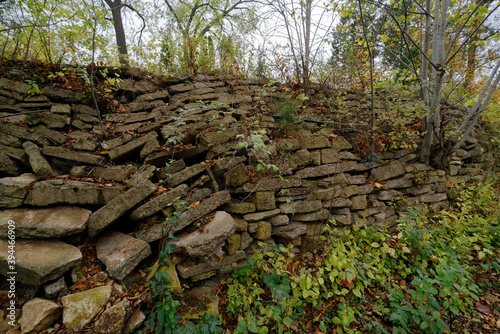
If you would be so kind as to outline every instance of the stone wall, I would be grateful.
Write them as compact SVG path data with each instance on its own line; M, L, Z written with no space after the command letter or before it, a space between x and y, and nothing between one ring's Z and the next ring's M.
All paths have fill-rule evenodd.
M247 257L262 245L293 244L292 252L318 247L323 229L330 221L338 229L365 225L393 231L410 206L428 206L433 213L446 206L460 184L482 181L494 169L497 153L489 152L473 137L454 155L447 171L437 170L416 162L417 153L409 149L371 154L360 158L350 142L332 127L305 120L287 126L279 125L280 115L260 111L270 98L284 96L284 91L263 87L263 81L205 76L144 79L137 69L122 70L119 88L103 113L103 125L110 137L103 137L97 111L83 94L58 87L44 86L41 95L30 95L26 83L0 77L0 174L0 235L0 274L8 272L7 232L9 219L16 223L16 278L30 293L19 300L19 306L36 296L53 300L67 293L69 286L88 274L84 249L91 249L106 272L98 273L114 290L88 286L115 312L127 299L108 301L138 273L134 269L155 258L162 238L172 233L178 238L170 273L177 291L181 290L179 278L187 284L228 273L245 263ZM72 293L62 299L64 325L68 328L83 326L93 319L75 322L69 298L77 298ZM367 98L361 92L346 92L345 106L353 110ZM125 315L138 314L140 305L128 306ZM49 309L61 307L44 301Z

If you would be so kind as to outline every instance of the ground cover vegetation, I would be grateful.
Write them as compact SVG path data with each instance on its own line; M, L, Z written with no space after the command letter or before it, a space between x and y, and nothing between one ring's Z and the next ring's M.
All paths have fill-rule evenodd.
M174 300L168 289L168 276L160 271L156 272L153 287L155 294L161 292L156 311L146 326L157 333L215 333L220 332L253 333L493 333L498 330L498 317L500 278L500 208L497 200L500 190L498 177L484 183L464 189L451 207L432 217L423 210L410 209L407 217L400 221L398 233L392 235L384 231L355 227L351 230L337 229L334 220L328 227L323 246L308 253L294 254L287 248L280 245L270 249L257 251L246 266L236 270L229 279L220 283L218 293L220 297L218 317L207 313L197 325L180 317L183 310L182 301ZM171 251L171 247L165 247L163 258Z

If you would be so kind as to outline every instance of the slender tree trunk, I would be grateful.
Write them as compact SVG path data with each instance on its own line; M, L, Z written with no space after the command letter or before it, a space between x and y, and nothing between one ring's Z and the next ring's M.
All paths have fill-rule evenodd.
M432 95L430 99L429 112L426 117L426 131L422 145L420 156L421 160L428 164L430 163L431 148L434 140L442 146L442 133L441 124L440 101L442 86L445 74L445 42L447 23L447 15L450 3L450 0L443 0L441 5L440 1L436 1L434 13L434 22L432 60L433 65L432 76Z
M425 19L424 38L421 57L421 65L420 72L422 88L421 93L424 101L428 106L429 102L429 89L428 64L427 57L429 53L431 34L431 14L430 16L431 8L431 0L426 0L426 3L425 12L426 10Z
M310 76L310 72L309 74L310 68L309 69L310 61L310 46L311 24L312 0L307 0L305 6L305 26L304 33L305 51L305 55L304 53L305 58L303 62L303 85L304 93L309 97Z

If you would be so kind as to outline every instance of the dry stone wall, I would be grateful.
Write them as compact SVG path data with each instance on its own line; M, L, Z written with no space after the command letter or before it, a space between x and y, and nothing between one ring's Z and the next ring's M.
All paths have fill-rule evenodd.
M286 127L278 126L279 115L257 112L265 99L263 83L256 80L202 76L195 77L181 76L157 81L142 79L137 69L126 69L115 95L115 108L103 111L104 127L111 137L103 137L97 113L85 95L58 87L44 86L41 95L30 95L26 84L18 80L0 78L0 235L0 274L7 273L8 220L16 222L16 252L17 280L36 291L32 295L52 300L68 292L68 276L76 283L83 275L82 250L87 236L96 241L95 253L106 272L96 274L96 280L108 281L107 288L94 286L86 291L64 297L60 306L48 301L47 308L51 323L58 319L62 307L62 321L68 329L87 325L105 304L112 308L105 312L124 311L123 318L141 322L139 306L131 307L127 300L113 299L141 263L164 245L158 242L171 233L178 238L169 273L174 281L196 282L228 273L242 265L257 248L292 243L292 251L307 250L318 246L325 226L331 222L340 229L366 225L393 231L410 206L428 206L434 213L446 206L460 183L481 181L495 166L495 154L487 151L473 138L454 154L448 170L437 170L416 162L417 153L409 149L374 154L367 160L356 155L351 143L329 126L319 128L315 122L302 122ZM47 322L31 320L35 302L26 298L18 301L26 307L23 329L49 326ZM78 308L93 298L99 301L99 306L78 323ZM356 108L357 94L348 95L349 108ZM122 330L138 325L123 320ZM96 323L98 328L110 328L105 320ZM283 94L269 91L268 97ZM173 288L181 291L179 283Z

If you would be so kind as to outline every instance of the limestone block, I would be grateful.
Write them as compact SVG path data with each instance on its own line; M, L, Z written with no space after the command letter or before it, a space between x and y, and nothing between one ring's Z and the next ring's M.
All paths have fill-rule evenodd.
M54 322L59 318L62 310L55 302L40 298L35 298L24 304L22 308L21 329L21 333L26 334L37 334L45 330Z
M111 277L121 280L125 277L144 259L152 253L148 243L119 232L109 232L99 238L96 245L97 257L100 260L105 264L107 273L108 272Z
M108 302L112 291L112 286L102 286L99 287L65 296L61 298L61 300L63 307L63 323L67 329L81 328L91 322L94 318Z
M262 211L272 210L276 208L275 196L273 191L268 191L266 192L256 192L251 195L250 200L255 206L257 210Z
M22 238L58 238L82 232L85 230L87 221L92 211L83 208L68 206L55 207L34 209L26 208L9 209L0 211L0 236L7 237L8 233L8 221L13 220L16 224L16 236Z

